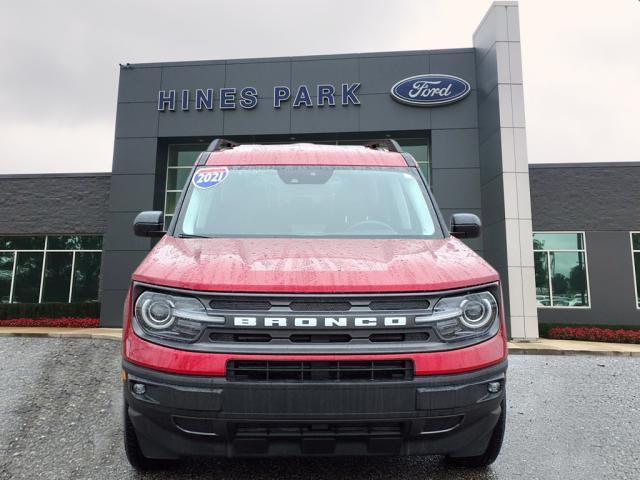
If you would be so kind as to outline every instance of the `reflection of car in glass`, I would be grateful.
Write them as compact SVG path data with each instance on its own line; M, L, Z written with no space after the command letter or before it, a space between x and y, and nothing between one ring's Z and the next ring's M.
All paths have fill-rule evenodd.
M537 296L536 294L536 301L538 305L543 306L550 306L550 297L547 295L542 295L538 294Z
M500 450L505 426L506 338L499 279L496 271L457 238L478 236L481 222L474 215L454 214L448 229L413 158L388 141L388 151L373 146L261 145L236 146L218 139L198 158L167 232L136 270L124 309L123 352L125 443L128 458L136 468L151 468L160 460L196 456L229 456L442 454L453 464L477 466L492 464ZM162 212L142 212L133 225L138 236L162 235Z
M570 304L571 298L566 296L554 295L553 300L553 305L556 306L569 306Z
M580 293L576 294L569 300L568 305L571 306L586 306L587 304L587 297L586 293L584 294Z

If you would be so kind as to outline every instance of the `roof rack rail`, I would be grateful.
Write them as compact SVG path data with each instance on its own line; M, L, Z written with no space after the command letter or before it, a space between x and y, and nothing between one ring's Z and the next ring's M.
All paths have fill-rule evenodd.
M227 148L232 148L239 145L239 143L227 139L221 138L215 138L209 145L206 150L206 152L213 152Z
M377 140L372 140L363 145L367 148L377 149L381 146L385 146L388 151L396 153L403 153L403 149L396 140L390 139L381 139Z
M221 138L215 138L208 146L205 151L200 154L196 162L198 166L205 165L209 157L209 153L216 152L227 148L231 148L241 145L238 143L227 139Z

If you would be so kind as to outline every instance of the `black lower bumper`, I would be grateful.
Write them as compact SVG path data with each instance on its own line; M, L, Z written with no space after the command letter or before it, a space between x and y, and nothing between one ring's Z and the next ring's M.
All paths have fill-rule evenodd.
M224 379L167 374L124 363L128 378L124 390L125 403L143 453L150 458L178 458L190 456L253 456L390 454L395 455L445 454L453 456L472 456L481 454L486 448L490 435L500 416L504 399L507 361L489 368L469 373L442 376L418 377L411 381L367 382L313 382L297 383L275 382L230 382ZM502 388L496 393L488 392L488 383L499 381ZM143 395L132 392L135 382L146 386Z

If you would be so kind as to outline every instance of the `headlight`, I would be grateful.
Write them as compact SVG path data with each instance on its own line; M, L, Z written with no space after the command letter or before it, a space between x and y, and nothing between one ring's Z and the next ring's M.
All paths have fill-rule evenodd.
M498 318L498 305L494 296L488 292L480 292L462 296L446 297L439 300L435 306L432 315L416 317L416 323L428 323L432 324L438 335L445 341L461 340L486 334L496 322Z
M224 317L209 316L203 304L196 298L145 291L139 296L135 305L135 317L138 324L148 335L180 341L192 341L196 339L207 325L213 323L224 323Z

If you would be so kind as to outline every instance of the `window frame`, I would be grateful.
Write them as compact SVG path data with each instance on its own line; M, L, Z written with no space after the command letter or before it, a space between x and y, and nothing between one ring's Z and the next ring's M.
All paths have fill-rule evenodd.
M578 234L582 235L582 239L583 249L533 249L534 254L537 252L541 252L546 254L547 262L547 273L549 289L549 295L550 305L548 306L535 304L538 309L575 309L580 310L591 309L592 301L590 287L588 261L586 231L532 231L532 244L535 234ZM585 271L588 300L588 305L578 306L559 306L553 305L553 292L551 272L550 252L558 252L583 253L584 257Z
M630 241L631 254L631 258L633 277L634 286L635 306L637 310L640 310L640 298L638 290L638 275L640 272L636 272L635 261L635 257L636 253L640 255L640 249L638 250L634 249L633 239L633 235L640 235L640 231L630 231L629 239Z
M73 291L73 282L75 271L75 261L77 252L88 253L98 253L102 254L103 249L76 249L72 250L68 249L48 249L49 236L95 236L104 237L100 234L69 234L54 233L43 235L6 235L13 237L38 237L45 236L44 249L0 249L0 253L13 253L13 261L11 283L9 295L9 302L4 304L13 304L15 279L16 277L17 254L23 252L29 252L42 253L43 257L40 278L38 300L38 304L42 303L43 290L46 267L47 253L71 253L72 257L69 292L67 299L67 303L71 303Z
M167 201L170 193L177 193L178 200L184 189L168 189L169 173L170 170L192 170L195 164L190 166L182 165L170 165L171 149L182 149L190 147L197 147L201 151L206 151L207 145L195 143L172 143L167 146L167 156L165 176L164 191L163 214L164 228L167 229L175 214L175 207L173 212L167 214Z

